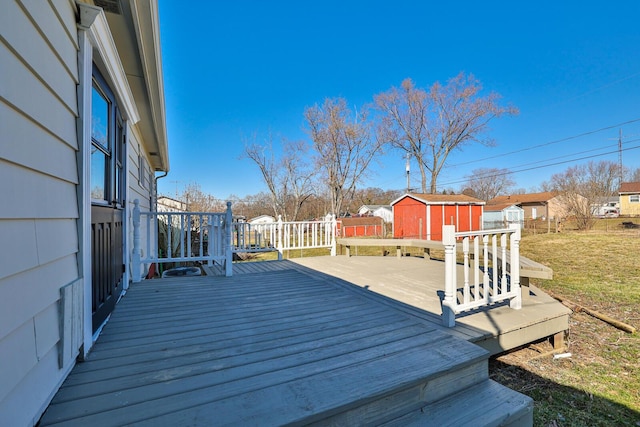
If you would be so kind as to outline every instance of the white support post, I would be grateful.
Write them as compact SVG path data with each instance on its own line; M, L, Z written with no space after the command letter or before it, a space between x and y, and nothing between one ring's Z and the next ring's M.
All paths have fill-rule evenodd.
M510 242L510 281L511 291L517 295L510 300L510 307L513 309L521 309L522 305L522 292L520 284L520 269L519 248L521 237L521 230L519 224L510 224L510 228L515 230L511 235Z
M331 256L336 256L337 254L337 248L336 235L337 225L336 216L332 214L331 229Z
M227 206L225 222L226 231L225 235L226 239L225 260L225 276L229 277L232 276L233 245L233 238L232 234L233 230L233 219L231 207L231 202L227 201Z
M276 248L278 252L278 260L282 260L283 258L283 225L282 216L278 214L278 222Z
M451 225L444 225L442 232L442 242L444 246L445 268L445 284L444 299L442 305L443 312L442 317L443 325L447 327L455 327L456 285L456 249L455 226Z
M212 249L212 245L214 244L214 224L213 215L208 215L208 223L206 227L207 229L206 237L207 245L207 249L206 253L208 257L207 264L209 266L213 266L213 257L214 253ZM204 241L204 235L202 239Z
M132 214L133 230L133 246L131 271L132 277L132 281L137 283L141 281L141 261L140 222L140 214L139 199L134 199L134 206Z

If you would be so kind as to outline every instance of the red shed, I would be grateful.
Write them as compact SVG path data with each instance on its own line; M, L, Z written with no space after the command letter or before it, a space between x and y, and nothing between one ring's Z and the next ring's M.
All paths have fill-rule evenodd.
M391 203L394 217L393 238L408 238L432 240L442 240L442 225L456 225L456 231L470 231L481 230L484 201L465 195L414 194L406 194Z

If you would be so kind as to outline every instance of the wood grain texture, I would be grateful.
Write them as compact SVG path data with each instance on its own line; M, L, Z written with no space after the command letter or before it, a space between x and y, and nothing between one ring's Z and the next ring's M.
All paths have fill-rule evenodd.
M486 351L461 339L456 338L387 306L350 292L321 278L290 269L265 273L224 277L151 280L132 286L116 309L86 362L78 365L61 388L45 415L42 425L55 423L113 425L137 422L180 424L190 422L202 425L252 423L275 425L291 422L312 422L364 405L372 405L371 414L389 412L387 395L412 395L412 402L424 402L428 382L433 381L434 392L464 386L465 382L456 380L460 371L476 381L486 378ZM408 401L397 399L396 405L404 411Z

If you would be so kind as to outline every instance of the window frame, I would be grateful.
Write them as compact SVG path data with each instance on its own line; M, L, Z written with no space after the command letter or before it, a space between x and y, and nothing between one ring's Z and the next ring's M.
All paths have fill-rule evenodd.
M107 102L107 126L106 145L91 135L91 150L99 150L105 157L104 186L104 198L100 199L91 198L92 205L111 206L118 208L124 207L125 201L125 155L127 139L126 134L126 123L122 116L115 96L108 83L94 63L92 71L92 88L91 95L94 96L93 89L100 94ZM91 116L92 122L94 117L92 111Z

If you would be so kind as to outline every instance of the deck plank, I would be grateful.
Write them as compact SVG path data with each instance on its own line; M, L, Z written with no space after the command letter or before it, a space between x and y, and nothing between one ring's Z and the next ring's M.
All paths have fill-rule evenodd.
M234 275L178 278L145 281L132 285L117 307L86 361L77 365L58 392L41 421L42 426L62 422L66 425L118 425L134 423L181 425L214 425L309 423L337 417L336 424L384 419L388 403L409 411L452 390L472 385L487 378L486 359L487 351L469 342L492 342L484 347L494 352L528 337L529 328L540 334L550 327L547 319L561 319L555 304L542 292L529 299L526 310L512 310L504 306L459 317L455 328L442 327L439 317L440 263L417 258L375 257L320 257L289 261L234 264ZM393 390L399 393L387 398L384 390Z
M416 368L424 375L442 375L443 364L454 364L466 359L475 363L485 358L485 351L462 340L458 340L402 313L348 292L325 280L294 270L279 269L269 275L250 273L232 278L191 278L152 280L133 285L119 305L86 362L78 365L61 388L42 420L42 425L63 421L69 425L114 425L142 421L159 416L201 414L210 422L223 414L225 423L254 419L273 409L289 390L297 389L319 409L337 404L335 393L317 388L318 383L337 388L339 378L360 378L377 365L383 372L401 364L394 360L413 361L408 374L378 374L370 379L383 389L399 381L415 381ZM289 414L284 418L271 418L277 424L291 416L304 417L306 409L287 401L285 406L280 405L274 413ZM265 393L274 399L237 418L236 408L243 407ZM363 389L362 385L344 384L349 388ZM195 314L188 313L191 306L195 307Z

